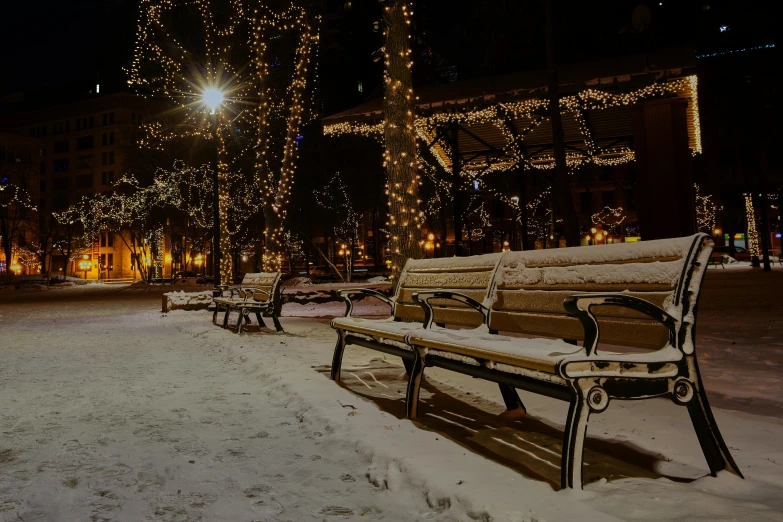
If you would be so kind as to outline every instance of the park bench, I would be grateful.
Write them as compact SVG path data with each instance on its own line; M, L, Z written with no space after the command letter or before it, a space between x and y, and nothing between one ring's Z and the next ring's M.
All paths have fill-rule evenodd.
M261 328L266 327L262 317L264 315L271 317L277 332L284 331L278 317L281 308L280 289L280 281L281 275L278 271L268 273L246 273L240 286L221 285L218 287L222 295L214 298L213 323L216 323L217 317L220 311L224 311L223 328L227 327L231 311L235 311L239 313L236 324L236 333L241 334L243 321L250 324L250 313L254 313Z
M401 357L406 369L410 370L414 357L413 351L404 341L405 335L423 324L425 312L413 298L414 293L427 290L442 289L460 292L477 300L484 300L497 264L502 254L489 254L464 258L447 258L416 260L408 260L401 272L395 294L391 297L374 290L362 288L341 290L337 293L346 303L346 316L333 319L330 325L339 333L332 362L331 375L333 380L339 381L342 358L346 345L357 345ZM434 308L435 322L476 328L483 323L483 315L464 304L458 302L433 300L430 305ZM390 306L390 316L384 320L352 317L354 300L357 296L378 298Z
M727 254L713 252L710 256L708 263L709 266L720 266L725 269L725 261L727 257Z
M372 291L347 289L342 294L347 303L346 317L331 321L338 334L332 366L332 378L339 381L342 356L346 344L356 344L402 357L408 374L407 417L417 417L419 389L425 366L436 366L498 383L507 410L525 411L516 388L545 395L570 402L561 460L561 483L564 488L581 488L583 445L589 414L604 411L612 399L643 399L664 396L687 408L711 472L728 468L742 476L731 456L712 415L698 370L694 342L695 313L701 282L714 243L707 235L699 234L692 237L627 244L517 252L462 258L407 261L395 297L378 296L392 307L392 316L384 321L351 318L351 295ZM411 301L421 304L422 314L412 312ZM474 329L445 329L444 324L467 326ZM502 335L498 332L530 336L535 338ZM625 348L610 351L604 344Z
M418 291L414 297L426 312L423 326L407 333L404 340L415 352L407 392L407 416L416 419L420 384L425 367L439 367L499 383L507 409L525 409L514 388L569 401L570 405L565 427L561 461L561 487L581 489L583 446L589 415L606 410L611 399L644 399L664 396L687 408L712 475L727 467L741 476L717 427L705 394L696 359L694 332L699 291L713 245L712 239L702 233L691 237L624 244L504 253L484 302L463 293L436 290ZM436 327L437 312L432 304L451 299L469 306L484 316L483 326L470 330L458 330ZM519 333L533 338L504 335L497 332Z

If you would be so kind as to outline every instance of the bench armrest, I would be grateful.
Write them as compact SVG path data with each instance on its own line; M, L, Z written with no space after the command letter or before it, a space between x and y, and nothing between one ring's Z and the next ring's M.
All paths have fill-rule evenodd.
M245 300L250 299L255 299L255 294L263 294L271 298L271 293L267 291L261 289L255 288L247 288L245 289L238 289L239 296L245 299Z
M676 326L677 320L672 316L654 304L640 298L620 293L609 293L605 294L582 294L566 297L563 303L564 308L569 315L578 318L584 329L584 346L587 357L593 355L596 351L600 336L598 320L590 309L594 306L601 306L608 305L629 308L644 314L660 323L669 330L671 343L675 345Z
M229 291L229 297L233 297L234 294L239 292L242 288L235 286L231 285L227 285L223 284L225 285L217 285L215 288L221 291L221 297L224 291Z
M342 289L337 292L339 297L346 302L346 311L344 317L350 317L353 309L353 302L351 298L351 294L361 294L367 297L374 297L382 301L391 307L393 312L394 300L381 292L375 290L363 288L355 288L353 289Z
M429 299L448 299L463 303L469 306L482 314L484 325L488 324L488 318L489 310L483 305L474 299L460 292L442 291L425 291L417 292L412 295L413 300L417 302L423 308L425 315L423 326L426 330L430 328L434 320L434 312L429 302Z

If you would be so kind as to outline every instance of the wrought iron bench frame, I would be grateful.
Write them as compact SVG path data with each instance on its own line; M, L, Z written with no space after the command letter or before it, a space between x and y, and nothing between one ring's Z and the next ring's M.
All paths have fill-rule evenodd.
M267 328L263 319L264 315L271 318L278 333L284 331L278 317L281 308L280 287L281 274L277 272L269 291L260 288L223 285L217 287L222 291L229 291L229 298L219 297L214 298L215 308L213 312L213 324L216 324L219 312L224 309L224 316L222 326L227 329L231 311L235 310L239 313L234 332L241 335L243 322L251 324L250 313L254 313L260 328ZM259 301L255 299L256 294L262 294L268 297L265 301ZM234 299L235 294L240 299Z
M604 412L611 399L639 400L657 397L669 397L676 405L686 406L712 476L722 469L728 469L743 477L721 435L708 402L695 356L695 334L696 306L702 278L692 284L695 271L706 267L713 244L707 235L696 235L674 294L681 301L682 313L679 320L651 302L627 294L610 292L579 294L565 298L563 305L566 312L579 320L584 330L583 352L577 357L565 358L556 365L555 370L560 382L554 382L533 370L523 375L428 353L428 348L416 345L406 334L406 341L413 349L414 360L409 375L406 402L407 417L413 419L417 418L419 392L425 367L439 367L500 384L507 408L525 408L514 389L520 389L566 401L570 404L564 431L563 451L561 457L561 488L582 488L583 443L590 414ZM680 351L683 356L677 361L665 360L640 362L618 356L601 356L597 349L600 336L600 322L591 308L606 305L629 308L645 315L669 329L669 345ZM433 312L429 299L453 299L468 305L484 315L484 325L488 328L491 311L475 300L458 292L428 291L414 294L414 298L424 310L425 318L422 330L432 330ZM523 338L514 338L520 343L531 342Z

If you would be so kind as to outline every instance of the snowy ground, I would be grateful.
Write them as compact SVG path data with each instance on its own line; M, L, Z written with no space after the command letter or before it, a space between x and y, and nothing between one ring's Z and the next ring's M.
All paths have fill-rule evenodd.
M770 275L749 269L709 271L699 312L698 350L706 387L720 426L746 481L725 472L710 478L685 409L664 400L613 404L590 421L585 473L589 482L584 492L558 491L560 438L567 409L565 403L522 393L531 417L517 421L498 418L503 406L495 385L436 369L428 371L420 424L404 420L403 385L398 361L358 347L347 348L342 388L326 378L335 336L322 316L343 313L342 304L285 305L282 335L251 328L242 338L212 325L206 312L159 313L161 289L145 290L92 285L39 291L0 292L0 493L0 521L107 520L232 521L367 520L780 520L783 509L783 376L783 321L779 316L783 271L777 268ZM380 314L384 307L364 306L362 312Z

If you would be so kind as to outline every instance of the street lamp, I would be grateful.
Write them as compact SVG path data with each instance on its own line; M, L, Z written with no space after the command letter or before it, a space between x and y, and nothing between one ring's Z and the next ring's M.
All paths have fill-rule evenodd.
M202 257L201 253L199 253L194 261L197 266L197 272L201 270L200 269L202 264Z
M217 88L212 87L204 90L202 94L202 101L210 110L210 114L216 114L216 109L223 103L224 99L224 94L221 90Z
M210 108L212 130L214 146L213 171L212 181L213 183L213 246L212 250L213 256L213 281L216 287L221 284L220 277L220 260L221 256L220 247L220 229L218 175L219 152L218 137L218 116L216 110L223 102L225 97L223 92L219 89L215 87L208 87L202 93L202 101L206 107Z

